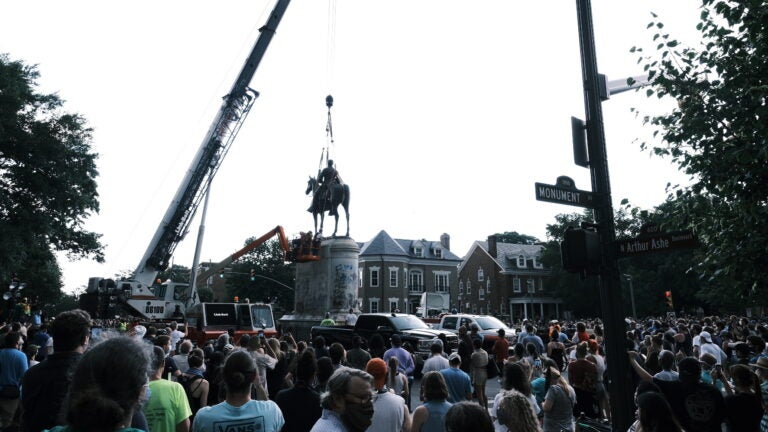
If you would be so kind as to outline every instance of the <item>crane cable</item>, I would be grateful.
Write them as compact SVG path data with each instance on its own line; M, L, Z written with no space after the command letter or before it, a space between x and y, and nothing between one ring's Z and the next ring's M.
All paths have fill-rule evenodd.
M333 85L334 76L335 54L336 18L336 13L337 5L336 0L328 0L327 23L326 48L326 85L329 90L329 94L325 99L327 108L326 141L325 145L321 152L318 168L318 180L321 171L330 158L331 149L335 150L335 142L333 136L333 132L331 112L331 108L333 105L333 98L330 93Z

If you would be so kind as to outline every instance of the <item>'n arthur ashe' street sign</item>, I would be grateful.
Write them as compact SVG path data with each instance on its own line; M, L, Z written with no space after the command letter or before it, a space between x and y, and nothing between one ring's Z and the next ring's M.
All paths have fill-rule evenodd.
M614 243L617 249L617 257L622 258L629 257L651 253L683 249L689 249L698 247L698 241L695 235L691 230L687 230L672 232L661 232L657 225L647 225L642 228L639 236L633 239L621 240L616 240Z
M535 186L536 200L590 208L594 208L594 194L589 191L585 191L576 189L574 181L570 178L565 176L561 176L557 178L555 186L536 182Z

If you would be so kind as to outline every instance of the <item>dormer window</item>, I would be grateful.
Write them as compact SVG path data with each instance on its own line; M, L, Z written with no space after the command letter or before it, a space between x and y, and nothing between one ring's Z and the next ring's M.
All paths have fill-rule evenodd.
M523 255L519 255L517 258L517 267L520 268L524 268L526 267L526 263L525 256Z
M442 249L438 248L435 248L433 251L435 257L438 258L442 258Z
M536 257L533 257L533 267L537 269L542 269L543 267L543 265L540 261L539 263Z
M423 248L419 247L414 247L413 250L414 255L417 257L423 257Z

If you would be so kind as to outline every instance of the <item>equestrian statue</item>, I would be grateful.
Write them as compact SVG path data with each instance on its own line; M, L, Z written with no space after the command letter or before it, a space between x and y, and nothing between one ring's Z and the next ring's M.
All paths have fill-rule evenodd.
M312 194L312 203L308 210L313 216L316 236L322 235L325 212L329 212L329 216L335 216L335 227L332 236L335 237L337 233L339 220L338 207L340 205L344 208L347 224L346 238L349 236L349 210L350 190L348 185L342 182L338 173L334 166L334 161L329 159L326 166L320 173L317 179L310 176L305 193L307 195ZM318 214L320 217L320 226L318 231Z

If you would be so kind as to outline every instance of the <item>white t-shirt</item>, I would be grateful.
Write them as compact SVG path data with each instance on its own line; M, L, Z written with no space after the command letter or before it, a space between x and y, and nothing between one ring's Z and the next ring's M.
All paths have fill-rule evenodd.
M433 355L425 361L422 369L422 373L425 374L431 371L438 371L449 368L449 363L447 359L441 355Z
M398 431L402 430L407 408L403 398L388 391L383 393L377 393L373 400L374 412L371 425L366 430L366 432L385 432Z
M351 326L356 324L357 318L358 318L356 314L352 313L348 313L346 317L346 325L350 325Z
M705 343L707 342L701 344L700 349L700 355L699 353L700 359L703 354L708 353L713 355L717 361L716 362L717 365L721 365L728 359L725 353L720 347L713 343Z

